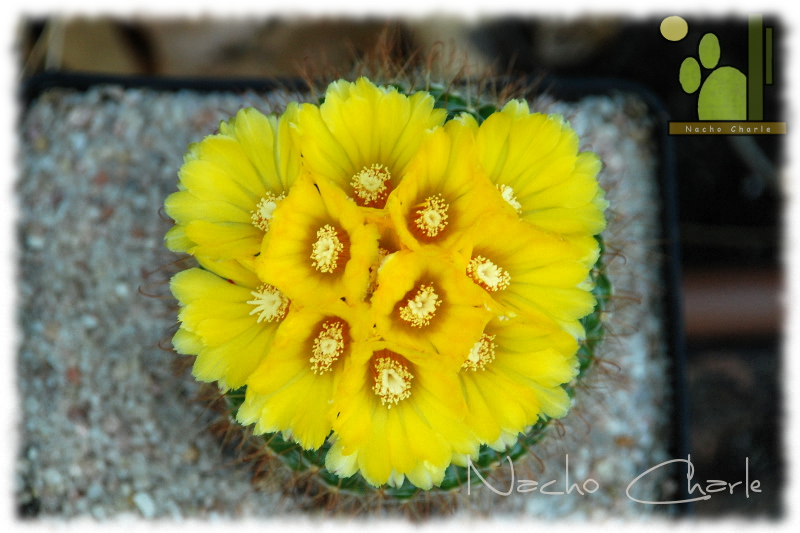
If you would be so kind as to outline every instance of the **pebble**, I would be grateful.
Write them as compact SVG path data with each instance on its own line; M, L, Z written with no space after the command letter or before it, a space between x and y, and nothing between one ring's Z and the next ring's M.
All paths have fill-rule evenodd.
M156 513L156 509L155 504L149 494L144 492L138 492L133 495L133 500L139 510L142 514L144 518L149 519L154 517Z
M91 513L92 517L99 521L104 521L107 517L106 512L103 506L99 504L92 506Z
M36 234L32 233L26 236L26 242L27 246L33 250L41 250L45 247L46 241L44 235Z
M103 485L98 481L94 481L89 487L86 494L87 498L94 501L100 499L103 494L104 490Z
M98 319L95 316L86 314L82 316L81 321L86 329L93 329L97 327L99 323Z
M126 297L130 294L130 290L127 284L120 283L120 284L115 285L115 292L118 296L122 298Z
M69 466L68 471L70 477L76 479L83 478L83 471L79 464L74 463Z
M179 507L172 499L166 501L165 506L171 517L174 522L183 522L183 516Z
M56 489L60 489L62 485L62 477L60 473L54 468L47 468L43 473L43 479L45 483Z

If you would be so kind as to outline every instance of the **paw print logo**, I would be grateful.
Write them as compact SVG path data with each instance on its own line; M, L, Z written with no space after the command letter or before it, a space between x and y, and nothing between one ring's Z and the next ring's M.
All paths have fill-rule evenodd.
M690 94L696 93L699 87L698 106L698 119L703 120L747 120L747 78L742 72L732 66L718 66L720 55L720 47L718 38L712 33L706 33L699 43L698 52L700 63L693 57L687 57L681 64L679 75L679 81L684 91ZM702 81L700 64L706 69L711 69L711 73Z
M735 67L719 65L721 51L719 40L714 33L706 33L700 41L698 48L699 61L691 56L684 59L680 67L679 81L684 91L689 94L697 93L699 89L697 110L699 120L747 120L748 103L747 96L747 76ZM670 41L678 41L684 38L688 32L688 25L682 18L675 16L665 18L661 25L661 34ZM701 66L711 72L704 77L701 71Z

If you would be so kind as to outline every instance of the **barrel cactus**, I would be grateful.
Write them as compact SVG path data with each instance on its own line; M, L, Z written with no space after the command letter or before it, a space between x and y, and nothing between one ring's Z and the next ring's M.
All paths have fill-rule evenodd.
M242 109L215 133L189 147L179 174L178 190L165 200L165 212L176 222L164 238L168 249L194 257L195 265L174 275L169 286L179 305L179 326L171 341L177 353L195 357L191 373L199 381L212 384L214 404L222 415L218 431L239 431L241 453L259 470L299 483L321 506L378 500L408 507L446 498L470 479L474 483L507 458L515 461L533 449L552 423L569 412L575 387L592 364L594 349L604 336L602 314L611 290L602 265L605 198L596 178L602 164L594 153L578 151L578 137L562 117L531 112L522 92L486 90L486 86L378 76L334 80L318 89L319 98L288 102L283 112L266 116L254 108Z

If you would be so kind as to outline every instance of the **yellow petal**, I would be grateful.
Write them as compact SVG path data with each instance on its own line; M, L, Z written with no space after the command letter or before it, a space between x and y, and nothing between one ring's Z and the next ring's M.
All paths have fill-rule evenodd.
M170 251L177 252L187 252L195 243L185 235L185 227L182 225L176 225L171 228L167 232L164 239L165 245Z
M288 191L293 184L300 172L301 166L300 140L297 126L299 109L299 104L290 101L277 123L278 132L275 150L276 165L281 184L280 191Z
M308 176L300 176L288 196L275 210L269 233L262 246L262 252L256 261L256 268L260 278L277 287L291 299L302 305L316 305L345 298L350 303L361 301L365 296L369 283L369 268L377 259L377 228L365 224L363 216L356 205L346 197L342 191L325 181L321 181L315 186ZM314 250L328 250L324 256ZM326 231L335 233L335 237L328 235ZM334 244L339 247L333 252Z
M177 338L175 348L194 349L201 343L202 347L197 353L193 374L201 381L220 381L233 388L239 388L266 354L277 324L272 322L258 322L258 316L254 313L255 307L247 302L254 298L253 287L237 285L233 280L220 277L210 271L194 268L177 273L171 280L170 288L181 306L178 317L182 321L181 328L191 334L191 338ZM241 279L253 276L235 262L218 262L219 270Z
M184 164L178 173L181 183L200 198L213 200L213 195L221 196L228 202L243 206L252 205L264 194L264 187L256 171L243 148L236 140L228 137L218 135L207 137L201 144L197 159Z
M429 248L418 252L403 251L395 253L386 260L378 274L378 286L372 297L372 306L375 316L376 332L388 341L397 343L417 351L437 354L454 370L459 368L469 350L480 337L484 327L492 315L485 307L489 299L480 288L473 284L453 262L453 258L434 249Z
M325 465L328 470L342 478L350 477L358 471L358 451L346 456L343 452L341 442L337 438L325 456Z
M430 130L444 123L445 114L443 110L433 108L433 99L429 94L420 92L409 98L398 93L395 88L377 87L365 78L360 78L354 83L335 81L327 90L324 103L318 107L304 104L298 115L298 127L302 144L304 165L315 176L328 179L337 184L351 197L356 198L351 183L356 174L377 164L383 167L390 173L392 188L398 184L405 172L405 168Z
M585 232L591 235L599 233L605 226L603 212L606 206L596 178L600 168L599 159L592 153L578 153L578 139L574 132L560 116L529 113L527 106L514 101L488 118L481 126L476 137L476 152L489 179L499 187L506 188L505 194L517 203L512 205L523 219L542 228L564 234Z
M255 433L282 431L291 433L291 438L307 449L317 449L323 444L331 429L330 407L346 361L353 357L352 351L364 334L364 315L348 307L342 301L327 309L293 309L279 326L268 355L248 379L246 399L237 417L244 424L256 423ZM329 345L326 351L320 351L320 340L336 341L335 349ZM330 335L329 331L335 331L339 335Z
M257 192L263 194L263 191L283 191L283 185L275 157L277 122L274 116L270 117L265 116L253 108L247 108L239 111L232 122L231 134L241 146L244 153L254 168L261 185Z
M195 255L216 258L227 258L252 257L258 253L263 239L263 232L249 223L212 223L201 220L195 220L185 225L185 233L187 237L197 244L188 251Z
M542 313L556 321L578 338L584 334L578 320L593 310L595 300L585 282L599 251L599 245L593 237L587 235L564 238L554 234L541 231L522 221L499 215L485 218L480 225L463 237L472 243L467 273L476 285L481 287L502 307L512 310L514 314L528 315L530 319L537 319ZM490 277L482 273L481 268L489 268L494 275Z
M463 368L459 375L464 392L468 411L465 421L483 443L491 445L501 439L504 434L515 434L523 431L543 416L558 417L564 415L570 406L570 400L562 386L574 378L577 372L577 341L555 325L544 322L527 322L516 319L507 320L494 320L485 328L493 349L491 355L480 366Z
M235 117L221 124L219 134L206 137L202 142L190 145L179 173L179 190L168 197L165 203L166 213L176 221L176 226L166 236L167 246L173 250L216 259L251 258L259 253L266 225L263 219L261 203L264 198L280 197L293 182L300 168L300 156L297 138L291 127L296 116L296 106L290 106L279 121L274 117L266 117L254 109L241 109Z
M405 179L389 196L387 203L392 222L402 244L409 249L416 250L426 244L434 244L442 248L457 249L461 235L472 228L481 218L495 211L501 211L505 207L487 178L482 174L474 155L474 129L467 120L451 120L444 128L434 131L409 163Z
M231 222L250 223L252 213L243 206L220 201L219 198L211 199L198 197L190 191L184 190L171 194L165 201L165 212L173 219L178 222L188 222L198 217L201 212L204 220L211 222Z
M203 347L204 345L199 337L181 326L174 335L172 340L173 346L178 353L189 355L197 355Z
M242 334L219 346L207 347L200 352L193 368L193 374L198 380L209 382L221 379L229 388L238 388L244 385L248 377L255 369L267 353L274 331L273 327L261 327L255 325Z
M434 363L417 365L399 353L387 353L379 342L349 361L334 400L333 431L336 436L337 458L356 454L360 472L369 483L377 486L388 482L397 483L405 476L409 476L425 487L434 482L439 483L453 453L453 445L440 431L437 422L446 421L450 424L460 424L460 414L452 411L452 389L447 380L441 381L442 365ZM401 365L403 378L411 388L395 402L383 402L388 397L377 388L381 374L374 366L387 357ZM438 401L441 395L432 394L429 388L439 383L440 393L451 397L445 402ZM450 376L451 385L456 383Z
M202 256L196 258L200 266L204 269L215 274L229 283L246 288L250 290L257 288L262 283L256 275L253 267L249 263L238 260L217 260Z

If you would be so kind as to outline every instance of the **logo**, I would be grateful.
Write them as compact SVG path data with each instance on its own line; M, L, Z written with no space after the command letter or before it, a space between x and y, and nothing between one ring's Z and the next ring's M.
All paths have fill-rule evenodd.
M676 76L684 92L697 98L697 122L669 122L669 134L786 134L786 122L765 122L763 114L764 87L773 85L774 47L774 32L772 27L764 27L762 15L749 15L748 20L748 31L746 36L748 47L747 75L734 66L720 65L723 44L714 33L707 33L700 39L696 56L685 57ZM688 22L679 16L669 16L661 22L660 30L663 37L669 41L675 42L684 39L689 33Z

